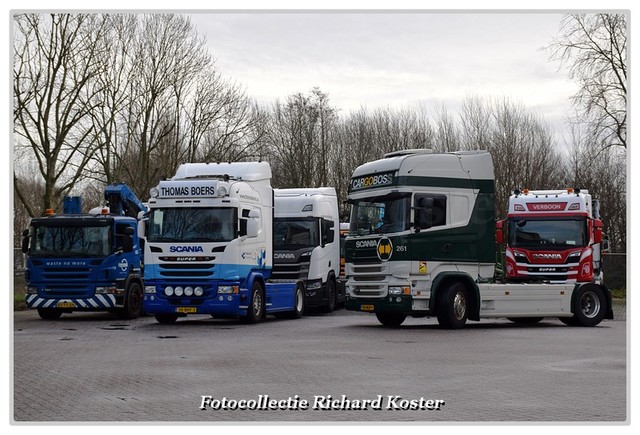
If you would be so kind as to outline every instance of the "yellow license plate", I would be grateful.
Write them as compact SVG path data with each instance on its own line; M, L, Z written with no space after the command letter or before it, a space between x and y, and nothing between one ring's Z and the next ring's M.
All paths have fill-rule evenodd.
M197 311L197 307L177 307L175 312L187 314L190 313L196 313Z
M361 310L364 311L374 311L374 305L367 304L363 304L362 306L361 304Z
M76 304L74 302L70 301L61 301L56 304L56 308L76 308Z

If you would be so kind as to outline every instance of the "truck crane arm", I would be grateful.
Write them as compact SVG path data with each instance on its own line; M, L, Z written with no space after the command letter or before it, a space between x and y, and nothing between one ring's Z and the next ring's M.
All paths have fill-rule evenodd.
M109 208L109 212L114 215L122 215L137 218L140 211L148 211L147 206L141 201L125 183L115 183L109 185L105 188L104 195L106 201Z

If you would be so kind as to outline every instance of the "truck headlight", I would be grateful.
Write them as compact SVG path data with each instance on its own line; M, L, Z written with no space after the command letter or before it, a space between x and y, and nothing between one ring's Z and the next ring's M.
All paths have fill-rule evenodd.
M166 286L164 290L164 294L167 296L172 296L174 292L174 291L173 287L169 286Z
M184 295L187 296L192 296L194 291L192 287L190 286L186 286L184 290Z
M218 291L217 289L218 294L231 294L238 293L238 286L227 285L223 285L218 287Z
M389 287L388 291L389 295L398 295L402 294L402 288L400 287Z
M174 292L175 295L179 297L183 295L184 290L183 287L177 286L179 287L175 287Z
M145 294L155 294L156 292L156 287L154 286L145 286L144 289Z
M98 294L115 294L117 291L116 287L112 286L106 286L104 287L100 286L95 288L95 293Z
M30 294L36 294L38 293L38 289L37 287L33 287L29 286L28 288L27 286L27 293Z
M394 286L390 287L389 287L388 291L389 295L409 295L410 293L410 287Z
M307 290L318 290L320 289L322 285L321 280L312 280L307 282Z

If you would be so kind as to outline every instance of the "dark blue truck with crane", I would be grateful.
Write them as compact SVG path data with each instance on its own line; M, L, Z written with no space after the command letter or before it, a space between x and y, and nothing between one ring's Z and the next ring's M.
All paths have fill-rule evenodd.
M88 213L81 213L81 197L65 197L63 214L55 214L49 209L45 216L31 219L30 228L23 231L22 252L28 254L25 274L26 282L26 305L32 309L37 309L41 318L50 320L59 318L62 314L77 311L108 311L117 313L121 319L136 319L142 312L143 278L143 250L137 234L138 216L148 209L124 183L107 185L103 194L108 207L94 209Z

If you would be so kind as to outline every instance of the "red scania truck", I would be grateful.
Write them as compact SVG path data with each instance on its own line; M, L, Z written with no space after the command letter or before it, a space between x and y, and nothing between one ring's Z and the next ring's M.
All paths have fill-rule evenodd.
M510 282L584 283L589 282L602 284L602 254L603 238L602 223L599 218L598 202L592 198L587 190L571 189L563 190L516 190L510 198L507 218L497 222L497 242L505 245L505 278Z

